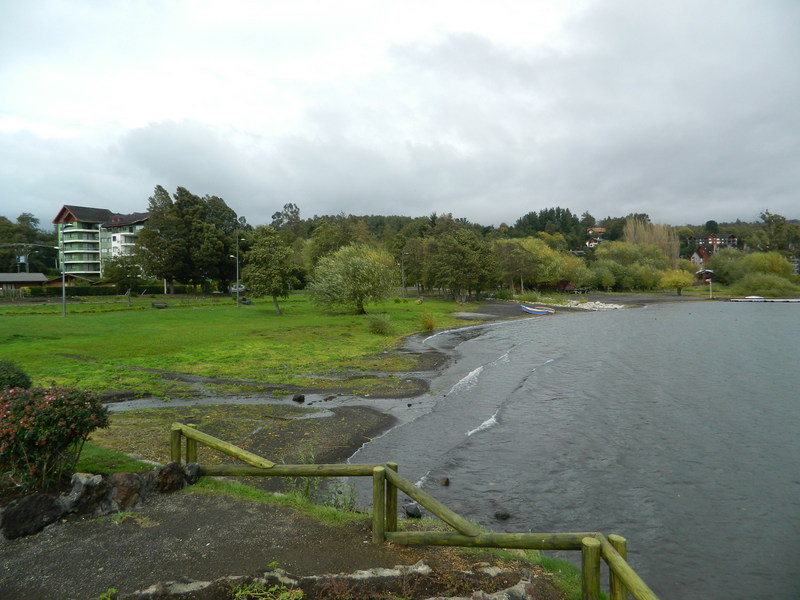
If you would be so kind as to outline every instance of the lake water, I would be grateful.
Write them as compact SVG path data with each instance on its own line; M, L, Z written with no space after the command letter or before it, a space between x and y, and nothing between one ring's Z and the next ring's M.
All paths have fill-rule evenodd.
M398 462L402 473L462 515L498 532L598 531L621 534L628 539L629 562L662 599L800 598L800 396L800 305L702 302L660 305L636 309L551 316L497 323L438 334L415 343L450 353L454 358L420 401L417 416L366 445L351 462ZM493 516L501 508L512 515L506 522ZM436 484L442 476L451 479L449 488Z

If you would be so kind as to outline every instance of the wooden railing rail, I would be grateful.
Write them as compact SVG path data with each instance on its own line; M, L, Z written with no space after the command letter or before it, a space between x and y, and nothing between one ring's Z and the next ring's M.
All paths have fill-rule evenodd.
M380 543L386 541L407 545L430 545L543 550L563 550L582 551L582 595L584 600L600 600L600 559L609 567L610 600L626 600L629 593L637 600L659 600L655 594L626 562L626 539L614 534L607 536L599 532L553 533L486 533L398 474L398 464L278 464L199 431L188 425L173 423L171 427L171 461L182 462L181 438L186 438L185 454L186 462L197 462L197 444L201 443L244 462L250 466L234 465L214 465L200 466L199 473L206 476L336 477L372 477L373 513L372 524L373 542ZM398 489L457 531L455 532L423 531L397 531Z

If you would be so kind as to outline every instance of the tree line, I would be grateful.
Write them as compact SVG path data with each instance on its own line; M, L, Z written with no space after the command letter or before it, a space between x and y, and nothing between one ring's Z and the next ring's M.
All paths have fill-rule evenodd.
M716 253L709 264L719 282L754 290L778 288L789 294L798 281L789 258L795 258L800 244L800 224L765 210L757 223L707 221L704 225L675 227L652 223L646 213L597 219L587 212L579 216L561 206L528 213L512 224L489 227L437 212L420 217L339 214L302 219L299 206L289 203L273 214L270 223L253 227L217 196L199 196L180 186L173 195L158 185L148 202L149 219L138 237L134 254L116 258L104 264L104 278L124 289L135 289L154 279L164 280L169 288L177 283L194 285L206 292L229 290L237 274L253 295L272 297L277 312L279 299L293 289L308 288L324 304L344 303L363 313L365 303L399 287L415 289L418 294L441 293L460 301L489 294L502 297L533 290L564 290L571 287L610 290L649 290L665 287L680 291L696 282L696 266L687 260L698 237L711 234L738 236L740 248ZM587 248L585 244L590 227L604 240L596 248ZM30 218L20 216L23 224L31 224Z

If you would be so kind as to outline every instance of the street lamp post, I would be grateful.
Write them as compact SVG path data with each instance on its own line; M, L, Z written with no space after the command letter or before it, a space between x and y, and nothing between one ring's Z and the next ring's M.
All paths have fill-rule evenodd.
M406 284L406 280L404 264L404 257L410 253L407 252L402 252L400 257L401 267L401 271L402 297L407 297Z
M235 258L236 264L236 281L235 285L236 297L236 303L237 309L240 305L240 288L239 265L239 242L245 239L240 239L237 234L236 243L236 256L228 255L232 258Z

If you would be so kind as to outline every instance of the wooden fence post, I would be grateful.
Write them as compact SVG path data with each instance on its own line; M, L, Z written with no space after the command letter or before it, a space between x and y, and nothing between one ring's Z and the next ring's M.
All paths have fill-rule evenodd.
M381 466L376 466L373 470L373 521L372 528L373 532L372 539L373 543L383 543L385 540L385 468Z
M386 484L386 530L390 532L397 532L398 499L398 491L396 486L391 481L387 479ZM390 462L385 466L396 473L398 472L398 467L397 463Z
M185 459L186 463L197 463L197 440L184 436L186 438L185 451ZM195 424L186 425L194 430L197 428Z
M586 537L582 539L582 600L600 600L600 541L592 537Z
M172 428L170 432L170 460L174 462L181 463L181 439L182 435L180 429Z
M613 569L610 569L610 600L627 600L628 596L626 587L620 578L614 573ZM611 534L606 537L611 545L623 559L627 561L627 550L626 546L627 542L626 538L615 534Z

